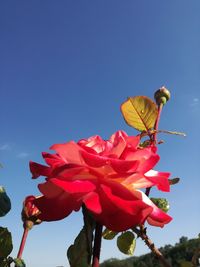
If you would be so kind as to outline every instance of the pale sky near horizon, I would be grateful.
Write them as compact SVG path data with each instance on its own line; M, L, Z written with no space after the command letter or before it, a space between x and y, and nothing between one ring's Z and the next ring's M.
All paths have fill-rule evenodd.
M155 170L172 172L172 177L181 177L181 182L168 193L152 190L152 195L169 198L171 207L169 214L173 217L173 221L163 229L149 227L149 235L158 247L178 242L180 236L197 237L199 232L200 210L199 184L200 146L199 136L200 128L200 2L196 0L170 0L166 1L154 0L138 0L64 1L43 0L27 1L0 1L0 95L1 99L0 112L1 123L0 146L0 162L4 165L0 172L0 184L5 187L12 201L12 210L6 217L2 217L0 225L8 227L13 236L14 249L11 255L16 256L22 233L22 224L20 218L21 204L25 196L30 194L39 195L37 184L43 182L44 178L32 180L28 164L30 160L42 163L41 151L47 151L51 144L84 138L98 134L107 140L113 132L119 129L125 130L129 135L137 133L124 122L120 110L120 105L128 96L143 95L153 97L154 91L164 85L170 89L172 97L164 108L159 129L187 132L187 138L161 134L158 138L166 140L164 144L159 146L160 161ZM29 234L23 257L28 267L45 267L68 266L66 255L67 248L73 241L82 225L81 213L74 213L60 222L44 223L35 227ZM101 261L111 257L125 258L117 249L115 242L103 241ZM137 242L136 256L149 251L141 241Z

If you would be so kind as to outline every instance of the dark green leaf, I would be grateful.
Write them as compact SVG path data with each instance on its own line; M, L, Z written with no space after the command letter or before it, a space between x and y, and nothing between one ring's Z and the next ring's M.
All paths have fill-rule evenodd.
M83 211L84 221L84 226L77 237L76 238L73 245L70 246L67 252L67 256L71 267L89 267L90 265L91 260L92 250L93 233L95 226L95 222L91 215L90 214L86 209L84 206L82 210Z
M67 256L71 267L89 267L90 265L88 262L88 257L89 257L87 249L87 242L86 233L85 229L82 229L79 234L75 240L74 244L69 247L67 252Z
M174 178L170 179L169 180L170 185L174 185L178 183L179 183L180 179L181 178L176 177L178 178Z
M12 242L12 238L11 234L8 230L7 228L0 227L0 257L2 258L6 258L11 252L13 248Z
M4 216L5 215L10 211L11 207L11 203L10 199L6 193L5 189L3 188L5 187L0 186L0 217Z

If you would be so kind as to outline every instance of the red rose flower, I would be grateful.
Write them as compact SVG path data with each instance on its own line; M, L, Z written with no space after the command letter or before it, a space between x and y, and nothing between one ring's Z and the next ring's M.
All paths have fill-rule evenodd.
M43 158L49 166L45 166L32 162L30 164L30 168L34 179L41 175L46 177L46 182L39 185L39 190L42 192L43 196L33 201L42 213L39 216L42 220L49 221L62 219L70 214L73 210L78 211L83 203L87 208L97 221L114 231L122 231L142 223L147 219L150 224L162 227L171 220L171 217L156 207L148 197L142 192L137 189L155 186L162 191L169 191L168 173L153 171L152 169L159 160L156 150L154 145L144 148L139 147L140 137L128 136L124 131L119 131L112 135L110 139L105 141L99 136L94 136L88 139L83 139L76 143L72 141L64 144L55 144L50 148L56 151L56 154L43 153Z

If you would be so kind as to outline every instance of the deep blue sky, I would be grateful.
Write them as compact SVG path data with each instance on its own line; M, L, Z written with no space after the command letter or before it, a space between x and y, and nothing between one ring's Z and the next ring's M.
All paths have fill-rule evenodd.
M54 143L63 142L99 134L106 139L117 129L124 129L130 134L137 133L125 124L119 109L120 105L128 96L145 95L152 97L155 90L163 85L171 89L172 98L164 109L160 127L162 129L183 131L187 133L187 138L163 135L159 137L166 141L158 150L162 158L156 170L171 171L172 177L181 176L181 183L172 189L171 193L167 194L153 190L151 194L169 198L171 205L170 215L174 217L174 221L163 229L153 228L149 229L150 236L158 246L168 243L174 244L182 235L194 238L199 232L200 211L199 182L199 154L200 143L199 138L200 126L199 122L200 110L200 0L170 0L166 1L154 0L127 0L75 1L65 0L21 1L0 1L0 117L1 125L0 144L1 162L4 166L0 175L0 183L5 186L12 200L12 211L5 217L1 219L1 225L6 226L12 231L15 249L11 255L16 256L22 232L22 224L20 220L21 203L25 196L31 194L39 194L36 185L44 179L32 181L28 165L29 159L43 163L40 152L45 151ZM60 222L46 223L34 228L30 233L24 253L24 258L28 267L54 267L58 265L67 266L66 249L71 244L82 224L81 214L76 213ZM112 242L103 243L102 260L111 257L124 257ZM148 249L138 241L136 254L144 253Z

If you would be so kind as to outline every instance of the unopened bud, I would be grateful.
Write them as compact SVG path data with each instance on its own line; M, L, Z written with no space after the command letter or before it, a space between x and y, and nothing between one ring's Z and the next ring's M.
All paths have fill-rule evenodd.
M34 196L27 196L24 201L23 204L22 215L22 220L24 223L24 227L30 229L35 225L41 223L41 221L38 217L40 213L40 212L36 206L35 207L34 200L37 198Z
M164 86L162 87L158 90L155 92L154 97L156 101L157 105L164 104L162 105L166 104L166 103L170 98L170 91L166 88Z

